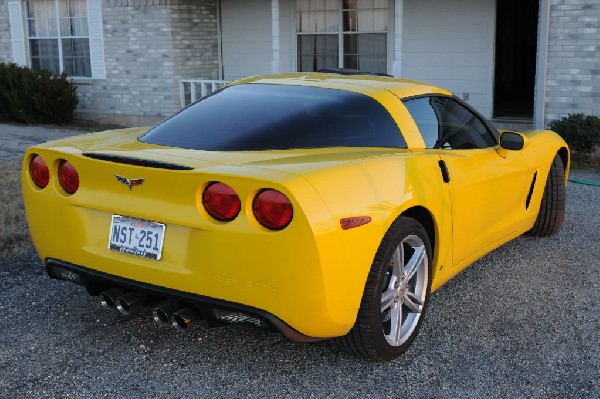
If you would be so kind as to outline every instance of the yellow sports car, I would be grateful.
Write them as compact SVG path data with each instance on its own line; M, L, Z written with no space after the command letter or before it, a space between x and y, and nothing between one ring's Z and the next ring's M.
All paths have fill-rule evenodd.
M211 326L232 323L248 323L277 330L293 341L332 340L349 352L377 359L392 359L406 350L418 333L431 293L482 255L524 233L543 237L559 230L564 217L566 179L569 167L569 148L553 131L499 132L471 107L445 90L419 82L376 76L327 73L299 73L242 79L191 105L155 127L108 131L59 140L28 148L23 161L22 188L31 235L49 276L81 284L104 305L126 315L152 307L156 323L184 329L201 318Z

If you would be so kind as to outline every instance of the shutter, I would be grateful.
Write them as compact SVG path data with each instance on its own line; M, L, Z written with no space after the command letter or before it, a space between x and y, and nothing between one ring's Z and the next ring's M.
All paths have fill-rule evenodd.
M21 1L10 1L8 4L11 39L12 44L13 60L16 64L22 65L26 65L25 42L23 24L23 19Z
M90 56L91 70L93 79L106 79L106 73L104 49L103 32L102 13L101 4L102 0L87 0L89 34Z

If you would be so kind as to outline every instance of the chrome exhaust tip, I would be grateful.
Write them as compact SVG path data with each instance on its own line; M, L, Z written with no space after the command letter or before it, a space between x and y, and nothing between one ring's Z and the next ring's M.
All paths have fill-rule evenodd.
M185 308L178 310L172 314L170 319L172 326L181 331L185 331L195 322L200 319L200 315L198 311L194 308Z
M113 310L116 308L117 304L116 305L117 298L125 292L119 288L114 288L103 292L99 293L100 302L101 306L106 309Z
M120 296L116 300L116 305L117 309L121 314L125 316L129 316L135 313L140 310L143 306L145 302L145 295L138 292L130 292Z
M169 300L162 302L156 306L153 310L153 318L156 323L160 326L166 326L171 325L171 315L179 309L179 305L176 302Z

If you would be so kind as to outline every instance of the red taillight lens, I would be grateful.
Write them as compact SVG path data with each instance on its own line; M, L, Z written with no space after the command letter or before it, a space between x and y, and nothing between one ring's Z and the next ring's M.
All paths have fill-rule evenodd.
M34 155L31 159L29 167L29 170L32 180L36 186L43 189L48 185L49 181L49 169L43 159L38 155Z
M293 215L293 206L287 197L279 191L271 189L263 189L255 198L253 204L253 211L256 218L260 224L269 229L274 230L280 230L286 227L291 222Z
M219 221L230 221L235 219L239 213L241 208L241 201L235 190L223 183L217 182L213 182L207 186L202 195L202 202L205 209L210 216Z
M59 165L58 172L59 182L64 191L70 194L74 194L78 190L79 186L79 176L76 170L71 163L66 160L62 160Z

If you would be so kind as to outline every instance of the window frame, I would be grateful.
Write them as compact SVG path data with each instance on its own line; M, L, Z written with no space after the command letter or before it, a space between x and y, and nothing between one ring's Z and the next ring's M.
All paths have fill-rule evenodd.
M482 124L495 143L493 146L479 148L472 148L477 149L493 148L499 145L499 141L500 133L483 115L472 106L455 95L447 95L439 93L427 93L413 96L405 97L401 99L402 104L406 109L409 115L415 120L404 103L408 101L424 98L434 98L434 97L454 100L460 105L473 114ZM437 150L452 150L456 151L458 149L452 148L435 148ZM419 134L422 134L419 128ZM427 148L430 149L435 149L433 148Z
M297 72L311 72L309 71L301 71L301 56L299 53L299 36L328 35L337 36L337 68L344 68L344 60L346 55L359 56L359 54L346 54L344 49L346 36L371 35L378 34L385 35L385 53L383 57L385 60L385 70L379 71L368 71L372 72L388 73L390 68L390 37L393 28L390 16L394 13L393 3L388 0L386 8L376 7L365 9L360 8L352 9L344 8L344 0L337 0L338 4L337 13L337 31L328 31L330 30L305 32L299 30L299 23L300 13L299 2L303 0L295 0L295 23L296 27L294 32L295 58L295 67ZM370 10L374 12L377 10L385 10L386 14L385 18L386 24L386 30L380 30L358 31L358 22L356 22L356 30L350 30L346 31L344 28L344 14L352 10L357 14L359 10ZM323 9L318 11L324 12L332 10ZM323 67L327 69L332 67Z
M90 52L91 78L69 78L81 84L91 83L91 80L106 80L106 69L103 30L102 3L103 0L87 0L87 14ZM23 6L23 0L8 0L7 4L8 10L8 23L10 30L10 41L12 49L12 61L21 66L30 66L30 62L28 59L28 37L24 25L27 16Z
M33 67L32 41L37 40L51 40L57 43L59 73L66 72L65 63L65 59L64 40L72 40L83 39L87 40L87 44L88 52L82 58L87 58L87 63L89 70L89 75L67 75L71 78L78 79L91 79L93 76L93 71L91 51L90 32L90 25L88 7L88 0L84 0L85 16L87 36L80 35L76 36L66 36L62 34L61 17L61 9L63 1L66 3L65 6L70 6L69 2L70 0L46 0L46 2L54 3L54 14L53 18L46 18L48 22L56 24L56 35L40 36L32 36L30 31L31 21L35 21L40 18L31 17L30 12L30 0L25 1L25 16L27 37L28 55L28 64Z

